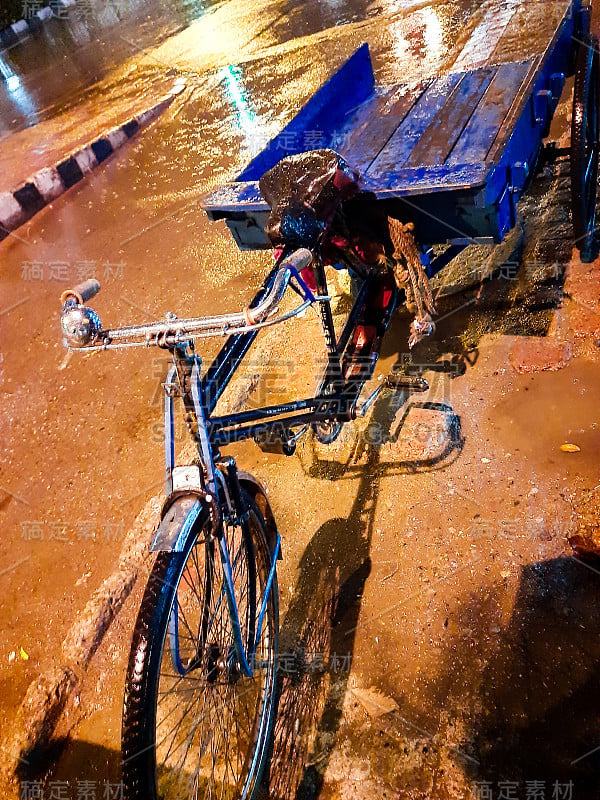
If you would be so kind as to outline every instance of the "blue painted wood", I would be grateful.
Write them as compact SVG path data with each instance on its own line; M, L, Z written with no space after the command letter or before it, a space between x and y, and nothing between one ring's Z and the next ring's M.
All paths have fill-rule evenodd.
M490 168L484 163L447 166L441 165L428 167L406 168L371 177L367 175L363 182L363 190L374 193L380 199L384 199L437 192L448 189L470 189L484 184ZM256 211L268 211L269 207L261 194L258 181L240 181L227 184L214 191L204 200L203 207L211 219L219 219L229 213Z
M236 181L222 186L212 192L203 202L204 209L211 219L218 219L230 212L260 210L270 210L260 191L258 181Z
M269 169L286 156L303 151L304 133L308 131L318 131L329 145L335 140L344 126L348 115L373 94L375 84L371 60L367 42L360 47L354 53L343 65L313 96L301 110L279 134L267 144L266 148L256 156L236 179L242 181L257 180Z
M432 121L443 107L452 90L462 79L465 73L456 73L436 79L419 98L412 108L410 112L402 121L382 151L372 164L368 171L369 176L392 172L403 165L409 158L412 150Z
M483 187L489 172L489 166L483 162L478 164L448 165L447 164L415 167L407 167L375 175L368 174L364 182L364 190L373 192L379 199L390 199L394 197L400 197L433 193L449 189L459 190Z

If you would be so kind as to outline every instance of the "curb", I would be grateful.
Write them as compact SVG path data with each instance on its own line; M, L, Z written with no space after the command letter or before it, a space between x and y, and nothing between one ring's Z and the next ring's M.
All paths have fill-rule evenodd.
M48 5L37 11L32 14L26 19L20 19L3 29L0 29L0 44L9 47L25 39L29 36L31 31L39 30L41 23L52 18L60 18L60 10L69 8L77 4L77 0L53 0L53 4L54 8Z
M16 714L14 732L3 739L0 749L5 755L0 770L10 784L25 777L30 769L37 766L51 743L54 732L70 698L83 680L88 666L114 619L131 593L144 563L152 558L149 547L154 530L159 521L163 498L158 494L148 500L125 537L116 569L108 576L94 593L64 639L58 660L31 682ZM259 381L260 371L234 380L230 387L230 399L223 403L224 413L234 413L242 408ZM275 335L255 347L253 356L261 364L267 363L280 338ZM179 459L180 463L189 463L195 455L194 444L190 443L183 448Z
M25 223L43 208L80 181L143 128L147 126L165 111L173 101L185 89L185 83L178 80L169 94L151 108L118 127L111 130L87 145L71 154L57 165L39 170L17 189L11 192L0 192L0 242L8 237L10 233Z

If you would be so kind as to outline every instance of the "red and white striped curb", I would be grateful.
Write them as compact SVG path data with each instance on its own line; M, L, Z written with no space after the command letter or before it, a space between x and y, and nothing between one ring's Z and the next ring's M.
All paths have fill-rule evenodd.
M185 88L185 82L179 79L173 88L159 103L120 126L110 131L66 158L57 165L39 170L17 189L11 192L0 192L0 241L9 236L10 232L22 225L48 204L72 187L131 138L140 130L148 125L162 113Z

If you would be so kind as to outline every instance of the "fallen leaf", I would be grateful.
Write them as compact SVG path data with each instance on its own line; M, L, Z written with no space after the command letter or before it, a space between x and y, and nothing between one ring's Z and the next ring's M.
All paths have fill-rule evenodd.
M22 659L26 661L29 660L29 656L27 652L21 646L20 651L20 655Z
M352 692L370 716L375 718L391 712L398 709L398 705L394 699L375 690L355 689L351 689Z
M571 453L580 451L580 447L579 447L575 444L569 443L565 443L560 446L561 451L565 452L569 452Z

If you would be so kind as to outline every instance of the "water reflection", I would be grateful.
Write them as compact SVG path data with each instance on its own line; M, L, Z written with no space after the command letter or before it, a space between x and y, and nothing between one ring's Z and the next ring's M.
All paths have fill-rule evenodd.
M444 44L443 27L440 17L441 9L434 7L428 7L416 11L407 18L402 17L390 25L390 32L392 39L392 50L397 60L401 62L407 60L413 61L417 59L420 66L426 65L430 68L436 68L448 52Z
M434 8L429 7L419 12L423 20L424 27L423 36L426 46L427 52L440 59L445 53L442 26L439 17Z
M235 108L240 130L248 137L255 134L257 121L257 115L249 103L246 90L241 79L241 68L230 65L220 69L218 73L220 78L224 81L226 98L232 103Z
M84 87L94 84L112 69L146 48L152 47L193 22L217 4L217 0L84 0L71 7L62 7L60 11L7 50L0 47L0 132L36 124L42 114L41 109L47 108Z
M32 119L32 123L36 121L36 107L30 95L24 87L20 78L15 72L9 58L5 56L0 58L0 74L4 80L7 91L7 96L10 102L19 109L21 113Z
M246 88L242 79L242 69L238 66L229 65L218 70L218 75L223 83L225 98L234 107L235 115L233 126L243 138L243 142L251 155L255 155L265 147L274 133L274 126L258 114L253 106Z

